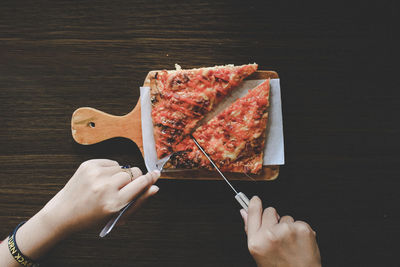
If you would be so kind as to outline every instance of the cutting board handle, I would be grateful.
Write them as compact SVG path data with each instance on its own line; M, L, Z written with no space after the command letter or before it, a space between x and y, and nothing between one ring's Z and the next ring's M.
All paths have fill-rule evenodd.
M130 139L136 143L143 154L142 131L141 126L140 99L138 103L131 112L123 116L115 116L90 107L83 107L76 110L73 114L71 120L71 127L72 135L75 141L80 144L87 145L94 144L115 137L124 137Z

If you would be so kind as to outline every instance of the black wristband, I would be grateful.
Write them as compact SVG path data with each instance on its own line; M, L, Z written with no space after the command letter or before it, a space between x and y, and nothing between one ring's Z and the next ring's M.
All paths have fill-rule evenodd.
M26 256L22 254L17 245L15 237L17 230L26 222L24 221L19 224L14 230L11 234L8 239L8 247L10 252L13 257L21 266L32 267L37 267L40 265L32 260Z

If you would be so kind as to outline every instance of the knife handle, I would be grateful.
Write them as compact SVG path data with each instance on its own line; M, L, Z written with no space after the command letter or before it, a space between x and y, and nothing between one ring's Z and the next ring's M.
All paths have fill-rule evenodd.
M240 192L236 194L235 198L247 213L248 210L249 200L245 194L241 192Z

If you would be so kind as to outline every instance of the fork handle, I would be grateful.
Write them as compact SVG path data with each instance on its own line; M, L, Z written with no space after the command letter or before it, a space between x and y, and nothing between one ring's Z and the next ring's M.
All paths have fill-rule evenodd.
M109 234L116 224L120 218L124 213L134 202L135 201L131 201L119 212L118 216L115 217L110 220L102 230L99 235L102 238Z

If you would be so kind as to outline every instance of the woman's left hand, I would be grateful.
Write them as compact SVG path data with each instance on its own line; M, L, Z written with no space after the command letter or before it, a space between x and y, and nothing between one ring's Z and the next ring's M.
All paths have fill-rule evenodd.
M83 162L69 181L43 208L23 225L19 229L16 236L16 242L20 250L27 256L35 260L41 257L60 240L73 233L95 225L105 224L111 217L131 201L135 199L135 203L127 211L127 215L138 209L146 199L158 192L159 188L154 185L160 175L160 171L154 171L143 175L138 167L131 168L132 176L120 167L116 161L101 159L96 159ZM8 251L7 242L2 242L0 246L0 266L17 266L18 264Z
M64 232L68 233L77 231L101 223L105 223L114 214L120 210L132 200L136 199L135 203L127 212L128 214L140 207L146 199L158 192L159 188L153 184L156 182L160 175L160 171L154 171L143 175L139 168L135 167L131 168L133 177L121 168L119 164L115 161L104 159L96 159L83 162L72 177L65 186L42 210L52 224Z

